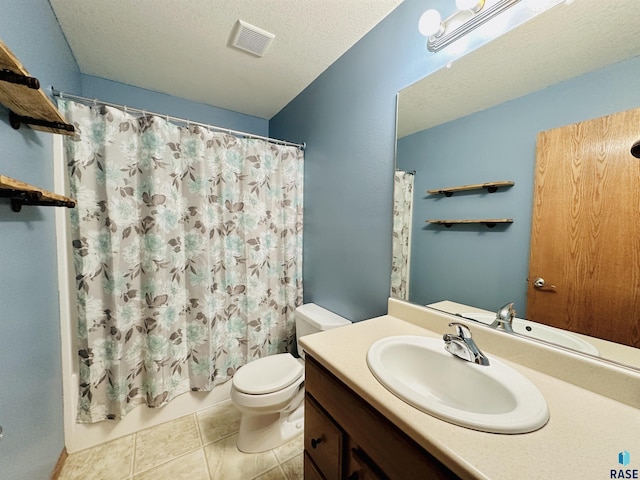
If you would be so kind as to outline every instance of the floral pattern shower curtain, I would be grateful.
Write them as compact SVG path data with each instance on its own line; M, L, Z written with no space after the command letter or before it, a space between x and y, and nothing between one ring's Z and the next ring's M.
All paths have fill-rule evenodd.
M239 367L252 359L289 350L294 342L294 309L302 303L302 268L303 152L296 147L276 145L262 140L240 138L199 127L180 127L156 116L137 117L111 107L90 107L63 99L59 105L68 120L76 126L78 135L64 139L71 194L79 203L70 211L77 286L80 396L77 421L83 423L120 418L140 403L157 408L186 391L206 391L229 379Z
M392 257L391 288L391 296L399 299L408 300L409 294L409 276L411 237L414 174L403 171L394 171L394 197L393 220Z

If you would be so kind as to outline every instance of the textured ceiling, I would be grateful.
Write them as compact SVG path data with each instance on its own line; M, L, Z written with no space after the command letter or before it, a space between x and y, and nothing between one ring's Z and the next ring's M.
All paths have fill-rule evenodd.
M345 52L393 10L403 0L107 0L49 0L82 72L88 74L267 119L271 118ZM277 36L262 58L228 46L233 28L239 18Z
M444 68L403 90L399 98L398 138L490 107L608 65L640 55L640 5L638 0L575 0L571 3L558 5L473 52L455 61L450 68Z

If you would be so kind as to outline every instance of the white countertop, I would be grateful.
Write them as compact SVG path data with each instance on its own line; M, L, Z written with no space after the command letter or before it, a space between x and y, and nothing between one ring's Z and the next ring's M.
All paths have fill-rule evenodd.
M532 381L544 395L550 409L550 420L542 429L527 434L511 435L485 433L453 425L424 413L401 400L379 383L371 373L366 362L366 354L370 345L380 338L396 335L419 335L441 337L443 332L436 333L389 315L301 338L300 342L308 353L438 459L463 478L516 479L610 478L610 469L640 469L640 410L507 360L500 358ZM623 450L631 452L631 464L624 467L617 463L618 453ZM491 350L479 345L490 359Z

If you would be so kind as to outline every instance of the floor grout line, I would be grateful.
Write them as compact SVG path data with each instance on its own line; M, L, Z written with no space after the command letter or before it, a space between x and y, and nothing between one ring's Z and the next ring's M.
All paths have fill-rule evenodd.
M200 440L201 447L200 448L202 452L206 469L207 476L209 480L214 480L210 471L209 464L206 453L204 449L205 448L204 437L200 424L198 415L197 411L193 413L196 423L196 427L197 427Z
M227 433L212 441L206 442L205 433L206 422L201 424L199 421L198 411L185 416L190 416L193 421L195 421L198 438L198 447L185 452L179 456L167 460L159 464L144 469L138 472L136 469L138 449L137 443L139 434L155 427L151 427L132 434L131 446L132 450L131 455L131 459L128 471L128 475L122 477L121 480L133 480L138 476L147 474L157 468L160 468L174 461L197 452L204 457L204 466L206 470L206 478L209 480L215 480L211 467L210 462L205 449L211 445L227 440L231 437L239 434L239 428ZM292 461L298 457L302 452L288 454L281 459L276 453L276 449L272 449L270 452L276 463L272 468L258 474L252 478L256 479L270 472L278 473L282 479L289 479L296 478L294 471L289 472L282 464Z
M131 465L130 470L130 478L133 479L135 472L136 453L137 451L137 438L138 434L136 431L133 435L133 448Z
M205 449L201 446L185 452L178 456L173 457L158 464L137 472L133 472L132 477L143 474L147 473L152 470L166 465L178 459L182 458L195 452L199 450L203 450Z

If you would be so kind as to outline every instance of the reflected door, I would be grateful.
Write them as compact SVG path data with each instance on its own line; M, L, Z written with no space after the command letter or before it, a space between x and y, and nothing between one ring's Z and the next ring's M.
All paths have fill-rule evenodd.
M640 108L543 132L538 135L526 318L542 323L640 348L640 160L630 155L630 148L640 137Z

